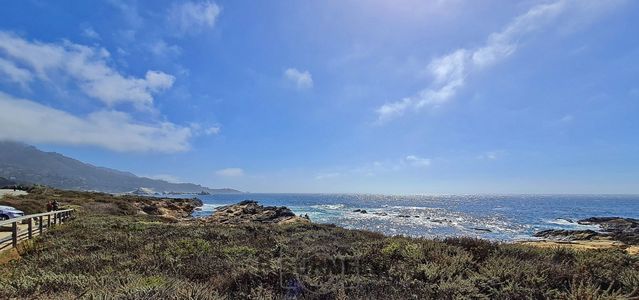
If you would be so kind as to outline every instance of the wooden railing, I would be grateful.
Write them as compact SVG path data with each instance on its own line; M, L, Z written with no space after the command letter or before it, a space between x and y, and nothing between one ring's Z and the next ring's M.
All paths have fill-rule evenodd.
M16 247L19 240L25 239L31 239L36 235L42 234L44 231L53 226L61 224L72 217L74 209L65 209L45 213L33 214L1 221L0 222L0 228L10 224L11 230L11 235L0 239L0 250L10 247ZM26 223L27 228L22 230L19 229L20 225Z

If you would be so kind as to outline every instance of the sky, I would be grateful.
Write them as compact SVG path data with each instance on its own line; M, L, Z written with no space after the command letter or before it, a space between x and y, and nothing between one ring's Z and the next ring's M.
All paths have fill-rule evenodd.
M467 0L213 1L56 1L3 1L0 13L0 139L20 141L97 165L174 182L192 182L211 187L228 187L250 192L366 193L401 194L550 193L639 193L639 1L621 0L475 1Z

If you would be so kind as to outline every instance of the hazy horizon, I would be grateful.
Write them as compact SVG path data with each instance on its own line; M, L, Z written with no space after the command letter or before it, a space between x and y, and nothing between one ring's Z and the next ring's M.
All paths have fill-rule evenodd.
M527 194L639 194L639 32L639 2L624 0L471 1L359 0L307 2L299 1L250 2L213 0L108 1L65 3L33 1L6 2L0 14L0 139L23 142L98 166L132 172L136 175L175 182L190 182L214 188L231 188L253 193L341 193L398 195Z

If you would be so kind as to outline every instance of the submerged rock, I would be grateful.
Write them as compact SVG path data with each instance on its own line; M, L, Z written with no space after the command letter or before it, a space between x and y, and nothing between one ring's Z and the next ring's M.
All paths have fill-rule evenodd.
M227 224L234 224L232 225L255 223L269 224L304 223L310 223L310 220L307 218L296 216L291 210L286 207L265 206L259 205L257 201L249 200L245 200L237 204L220 207L217 208L213 215L206 219L206 222L210 223Z
M491 232L493 231L487 228L486 228L472 227L474 228L470 228L477 231L487 232Z
M358 212L363 214L367 214L368 212L366 210L362 209L356 209L352 211L354 212Z

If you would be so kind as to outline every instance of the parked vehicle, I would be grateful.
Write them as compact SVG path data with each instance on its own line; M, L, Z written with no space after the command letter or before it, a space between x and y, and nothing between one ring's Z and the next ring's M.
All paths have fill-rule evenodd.
M24 212L13 207L9 206L1 206L0 204L0 220L8 220L8 219L20 217L24 215Z

